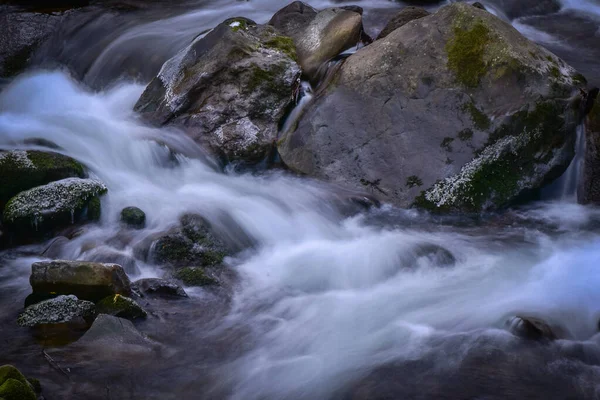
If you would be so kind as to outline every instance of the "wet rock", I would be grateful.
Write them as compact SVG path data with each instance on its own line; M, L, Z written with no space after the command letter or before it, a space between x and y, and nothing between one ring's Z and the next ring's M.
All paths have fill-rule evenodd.
M41 393L41 387L36 379L28 379L15 367L11 365L0 366L0 398L7 400L18 400L37 399L36 393L37 394ZM35 381L38 385L34 385Z
M578 188L578 202L582 204L600 204L600 99L596 97L585 121L585 156L583 162L583 169ZM594 94L598 96L597 89Z
M133 284L136 290L142 294L172 297L189 297L182 287L171 281L155 278L148 278L146 279L142 279L137 281Z
M5 225L18 236L26 235L33 236L40 236L53 230L64 227L85 219L96 220L100 217L100 203L99 196L107 191L105 185L95 180L74 178L68 178L28 190L20 193L9 200L4 209L3 218Z
M113 347L118 348L124 345L137 345L146 346L151 343L147 338L142 335L129 320L105 314L100 314L95 320L91 327L76 344L81 345L99 345L108 346L107 350Z
M63 236L59 236L51 240L45 249L42 251L41 256L52 259L60 258L61 253L62 254L65 247L70 241L69 239Z
M570 98L578 92L576 71L551 53L526 39L510 25L487 12L463 3L453 3L428 16L413 21L347 58L331 86L306 109L295 131L286 133L278 143L278 149L284 163L294 171L336 183L353 190L367 190L382 199L403 207L416 206L439 212L476 212L501 208L538 189L564 172L573 158L577 115Z
M4 6L0 4L0 78L5 77L12 77L23 71L27 66L32 55L39 46L43 42L57 29L64 17L62 14L54 13L44 13L22 12L17 9Z
M431 243L427 243L418 246L415 250L415 255L419 258L425 258L429 261L431 265L441 267L448 267L452 266L456 263L456 259L452 252L438 245Z
M184 285L193 287L194 286L200 287L203 286L218 285L218 280L212 276L209 271L201 267L185 267L175 271L174 278L182 281Z
M37 262L32 265L32 273L30 277L30 283L35 294L72 294L81 299L97 301L109 296L117 294L127 295L131 292L130 281L120 265L112 264L105 264L82 261L69 261L58 260L47 262Z
M551 326L543 320L535 317L516 316L507 321L507 326L512 333L523 338L534 340L553 340L562 338L566 338L565 332L559 327L555 326Z
M181 218L181 227L172 230L155 241L152 247L151 260L158 264L176 267L195 266L210 266L220 264L225 256L226 252L222 244L213 234L209 224L205 220L198 216L192 215L186 215Z
M52 299L43 301L28 307L19 315L17 322L20 326L28 327L32 327L45 324L62 324L75 322L79 324L81 320L92 319L95 314L95 304L89 301L79 300L76 296L70 295L68 296L62 295Z
M180 126L196 141L227 161L240 160L252 163L262 160L272 149L280 121L291 101L301 71L296 63L296 51L292 41L269 26L252 25L246 18L229 19L204 36L197 39L189 46L165 63L157 77L152 80L134 107L145 119L161 125L168 124Z
M121 212L121 221L128 226L137 229L141 229L145 227L146 217L145 213L140 209L136 207L125 207Z
M317 73L322 64L335 57L343 51L356 45L361 38L362 26L362 18L360 13L341 8L331 8L319 11L302 2L296 1L277 12L268 23L273 26L287 36L292 38L297 49L298 61L302 68L303 72L309 79L313 80L317 77Z
M19 193L23 191L55 181L71 177L76 177L83 178L85 174L84 166L72 158L57 153L37 151L24 151L14 150L12 151L0 151L0 209L2 209L8 200Z
M101 314L105 314L127 319L145 318L147 316L147 312L134 300L130 298L116 294L116 295L107 297L103 299L96 304L96 311Z
M392 18L381 32L377 38L377 39L381 39L387 36L395 30L411 21L430 15L428 11L419 7L409 6L410 7L405 7Z
M474 2L472 5L477 8L481 9L482 10L486 10L485 6L479 2Z

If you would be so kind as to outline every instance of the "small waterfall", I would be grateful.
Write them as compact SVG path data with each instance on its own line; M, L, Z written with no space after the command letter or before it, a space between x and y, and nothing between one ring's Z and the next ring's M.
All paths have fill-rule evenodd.
M577 128L576 135L575 156L567 169L561 177L544 190L544 197L554 200L559 200L565 202L577 202L577 188L582 169L583 161L585 153L585 128L583 124L580 124Z

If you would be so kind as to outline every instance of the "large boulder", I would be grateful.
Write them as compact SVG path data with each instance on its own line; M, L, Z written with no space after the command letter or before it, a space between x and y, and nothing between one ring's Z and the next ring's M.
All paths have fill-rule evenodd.
M360 13L343 8L330 8L320 11L315 10L311 6L299 1L295 1L276 13L268 23L273 26L287 36L292 38L297 49L298 61L305 75L312 80L317 77L317 72L322 64L335 57L343 51L356 45L361 38L362 26L362 17Z
M105 193L107 189L105 185L99 181L88 179L68 178L28 190L20 193L9 200L4 209L3 220L6 226L18 235L40 235L58 228L65 227L84 219L95 220L100 217L100 203L99 196Z
M582 204L600 204L600 98L596 97L593 101L593 105L587 116L585 123L585 154L583 162L583 170L580 178L578 190L578 202ZM597 97L598 95L597 88L594 92Z
M405 7L394 16L388 23L380 33L377 39L381 39L387 36L392 32L402 26L413 20L422 18L431 14L428 11L419 7L409 6Z
M354 189L368 189L383 199L401 206L416 205L438 211L482 211L505 206L529 191L536 189L563 173L573 157L577 115L571 98L577 91L578 76L575 70L546 50L529 41L511 26L487 12L463 3L453 3L432 15L412 21L349 57L331 86L307 108L295 131L287 132L279 142L278 149L285 164L297 172L336 182Z
M30 277L30 283L35 294L72 294L81 299L97 301L109 296L117 294L127 295L131 292L130 281L120 265L112 264L105 264L81 261L70 261L57 260L46 262L37 262L32 265L32 273Z
M294 89L298 83L300 69L296 62L296 52L291 39L281 35L269 26L258 26L248 19L237 18L225 21L205 36L199 38L165 63L157 77L152 80L134 107L146 119L162 125L169 124L180 126L195 140L226 160L258 161L264 158L272 148L277 135L279 122L292 101Z
M7 201L20 192L55 181L71 177L76 177L83 178L85 174L83 165L71 158L57 153L38 151L26 151L15 150L11 151L0 151L0 209L3 208Z
M76 296L70 295L62 295L55 298L43 301L28 307L19 315L17 322L20 326L28 327L32 327L45 324L59 324L78 323L82 320L91 320L95 315L95 304L89 301L79 300Z

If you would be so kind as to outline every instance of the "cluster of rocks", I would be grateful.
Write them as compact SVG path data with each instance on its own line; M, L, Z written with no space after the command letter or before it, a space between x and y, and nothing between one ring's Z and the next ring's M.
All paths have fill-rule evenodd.
M81 222L99 220L101 212L100 197L107 192L106 186L100 181L86 178L87 174L84 166L76 160L55 152L31 150L0 151L0 207L3 211L0 217L0 245L16 244L46 237L60 229Z
M403 8L389 23L376 40L345 58L325 80L323 70L339 53L364 41L360 7L333 8L319 11L298 0L276 13L266 26L241 18L229 19L166 62L157 77L148 86L135 107L147 121L177 125L224 160L250 162L273 159L275 149L284 165L295 172L336 183L356 191L369 192L384 200L403 207L419 207L438 212L477 212L502 208L532 196L564 172L574 157L576 128L584 116L580 103L587 90L584 77L555 55L525 38L511 25L486 11L480 4L454 3L432 13L414 6ZM284 123L297 98L299 77L315 84L316 94L294 123Z
M38 380L31 378L27 378L15 367L11 365L0 366L0 398L6 400L38 400L41 396L41 386Z

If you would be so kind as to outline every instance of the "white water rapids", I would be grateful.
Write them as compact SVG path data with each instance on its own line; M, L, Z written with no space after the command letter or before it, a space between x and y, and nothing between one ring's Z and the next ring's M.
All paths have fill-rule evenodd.
M335 191L322 184L280 173L241 175L220 172L202 156L202 151L176 131L148 127L141 123L131 109L144 87L127 84L99 93L88 92L61 72L40 72L20 77L0 94L0 148L21 147L25 139L42 138L57 144L64 153L85 163L110 189L104 198L101 222L70 242L62 257L84 259L88 242L105 244L118 233L118 214L123 207L134 205L146 211L148 227L137 233L136 241L168 228L184 212L199 213L218 226L227 214L227 231L233 236L249 236L255 244L254 248L226 261L242 276L227 323L247 325L256 335L254 347L227 365L234 399L325 398L364 370L394 360L415 360L433 351L434 338L465 334L491 336L500 345L514 337L504 329L508 317L521 314L537 316L562 327L573 340L589 340L597 333L600 316L600 232L587 229L600 219L600 210L567 203L539 204L530 209L509 213L514 222L466 229L434 224L426 215L389 208L350 218L340 217L332 203ZM448 368L459 362L466 348L436 354L436 362ZM452 266L421 249L437 245L451 252L457 261ZM194 158L178 156L178 163L169 162L169 151L154 140L185 148ZM21 268L21 276L28 276L31 259L13 261L12 268ZM160 270L147 264L142 275L160 277Z

